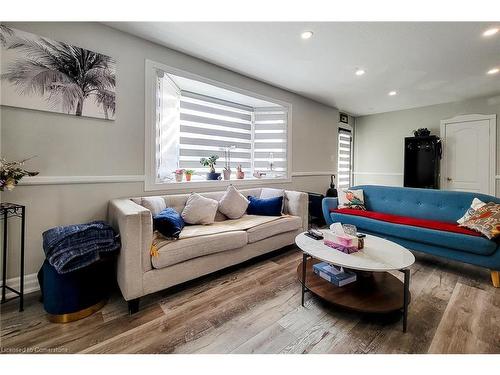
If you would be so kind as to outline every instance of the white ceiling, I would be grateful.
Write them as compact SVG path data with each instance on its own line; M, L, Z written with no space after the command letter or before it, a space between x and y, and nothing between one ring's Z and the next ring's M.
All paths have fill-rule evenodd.
M490 38L483 37L482 32L494 24L475 22L463 23L455 22L419 23L355 22L349 23L333 22L321 23L265 22L214 23L190 22L177 23L169 22L120 22L107 25L180 51L248 76L333 106L355 115L363 115L417 107L500 93L500 74L492 76L484 74L492 67L500 67L500 33ZM308 40L301 40L300 33L305 30L314 30L314 36ZM358 66L367 72L359 78L354 73ZM399 94L391 97L386 93L395 89Z

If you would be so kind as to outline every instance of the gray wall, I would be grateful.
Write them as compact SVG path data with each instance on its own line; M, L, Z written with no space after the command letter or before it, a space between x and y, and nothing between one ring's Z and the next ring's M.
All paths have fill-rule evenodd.
M376 184L402 186L403 182L404 137L413 136L412 131L418 128L426 127L434 134L439 135L441 120L464 114L497 114L497 150L500 143L500 128L498 124L500 120L500 96L489 96L487 97L430 106L365 116L356 118L355 133L354 166L354 184ZM500 175L500 152L497 152L497 175ZM496 195L500 197L500 183L497 179Z
M1 150L4 157L17 160L33 155L38 156L29 163L29 167L40 171L40 176L59 176L144 175L144 69L145 59L149 59L264 95L292 103L293 136L292 172L317 171L331 171L336 169L336 143L338 110L235 73L186 55L95 23L8 23L9 26L113 56L117 61L117 112L115 121L106 121L17 108L3 107L1 115ZM2 193L2 201L18 202L27 205L27 239L26 270L28 274L36 272L44 259L41 244L41 233L50 227L105 218L108 200L117 197L144 195L143 182L67 185L18 186L13 192ZM329 180L328 175L307 177L294 177L292 183L283 186L289 189L324 192L328 186ZM18 254L14 250L8 264L9 268L8 277L15 277L18 273ZM17 233L14 228L11 233L13 250L16 245L13 240Z

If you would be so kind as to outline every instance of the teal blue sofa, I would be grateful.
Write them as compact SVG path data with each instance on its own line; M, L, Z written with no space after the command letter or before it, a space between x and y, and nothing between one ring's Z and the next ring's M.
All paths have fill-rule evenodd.
M338 198L325 198L322 203L323 214L327 225L336 222L355 225L360 231L382 237L395 242L409 249L423 252L483 267L490 269L493 283L496 287L500 287L500 241L465 234L394 223L366 217L344 214L337 211L333 212L338 206ZM455 224L457 220L463 216L471 204L472 200L476 197L485 202L493 202L500 203L500 199L489 195L464 192L369 185L359 185L350 189L363 189L366 209L373 212Z

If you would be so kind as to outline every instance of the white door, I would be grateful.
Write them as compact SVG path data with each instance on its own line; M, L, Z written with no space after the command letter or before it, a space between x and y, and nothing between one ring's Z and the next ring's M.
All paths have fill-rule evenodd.
M491 116L476 116L471 115L442 121L441 130L443 141L443 150L441 188L446 190L467 191L494 195L494 169L495 155L490 154L495 152L495 147L491 148L491 144L495 145L495 127L491 126L492 122ZM490 190L493 182L493 191Z

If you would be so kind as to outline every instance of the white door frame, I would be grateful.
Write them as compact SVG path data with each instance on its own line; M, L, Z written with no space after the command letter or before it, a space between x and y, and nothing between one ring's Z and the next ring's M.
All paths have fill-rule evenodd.
M489 185L489 195L496 196L496 119L496 114L489 115L475 114L469 114L467 115L461 115L449 119L441 120L440 131L440 137L443 144L442 149L441 169L440 178L440 186L442 187L446 186L446 178L447 174L446 167L447 166L446 159L446 125L455 123L459 123L476 121L489 120L489 154L490 158Z

